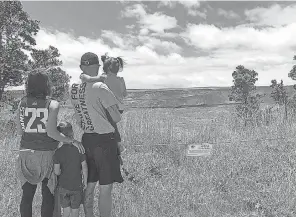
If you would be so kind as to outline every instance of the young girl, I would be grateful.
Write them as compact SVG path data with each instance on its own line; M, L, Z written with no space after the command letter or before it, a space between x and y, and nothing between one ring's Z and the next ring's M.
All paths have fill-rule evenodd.
M127 96L127 92L125 82L123 78L116 75L121 71L123 70L124 62L121 57L110 57L106 54L100 57L103 63L103 68L104 74L93 77L90 76L82 73L79 78L84 82L104 82L113 93L116 98L117 99L120 113L122 114L124 110L124 106L123 99ZM115 133L117 138L120 153L122 150L123 152L123 148L121 144L121 139L116 123L113 123L109 117L109 120L115 129Z

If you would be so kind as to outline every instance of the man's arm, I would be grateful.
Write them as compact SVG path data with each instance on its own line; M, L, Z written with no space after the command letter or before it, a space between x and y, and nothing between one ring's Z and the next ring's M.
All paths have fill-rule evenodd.
M121 119L121 115L118 109L117 103L116 105L113 105L105 109L109 112L109 113L111 117L114 122L114 123L118 123Z

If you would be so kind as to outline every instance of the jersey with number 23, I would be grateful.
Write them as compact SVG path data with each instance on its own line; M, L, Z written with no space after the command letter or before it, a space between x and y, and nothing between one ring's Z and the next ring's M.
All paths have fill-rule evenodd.
M53 139L47 135L46 128L46 124L48 119L49 109L49 105L52 99L46 99L29 97L25 97L21 100L20 109L20 121L23 133L21 140L21 148L45 151L55 150L57 147L59 142Z

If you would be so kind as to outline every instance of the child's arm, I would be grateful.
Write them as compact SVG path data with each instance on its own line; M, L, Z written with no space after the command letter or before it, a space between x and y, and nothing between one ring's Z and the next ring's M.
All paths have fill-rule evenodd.
M59 159L58 155L59 153L60 152L56 151L53 157L54 169L54 174L58 176L61 174L60 163L58 157Z
M101 75L98 75L93 77L85 74L81 74L80 77L80 78L82 81L83 82L88 82L86 83L93 82L104 82L106 78L106 75L105 74Z
M122 84L123 90L123 96L126 97L127 96L127 92L125 82L123 77L121 77Z
M58 177L61 173L60 164L54 164L54 172Z
M85 190L87 186L88 173L88 169L87 164L85 159L81 164L82 166L83 179L84 189Z

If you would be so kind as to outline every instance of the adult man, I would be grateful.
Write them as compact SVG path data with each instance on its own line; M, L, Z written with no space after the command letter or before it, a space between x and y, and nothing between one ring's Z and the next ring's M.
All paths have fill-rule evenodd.
M115 130L107 118L107 112L111 116L112 120L117 123L121 120L120 112L119 112L115 97L108 87L103 83L101 82L73 84L71 88L71 101L75 110L76 119L83 130L82 143L85 149L88 168L88 184L85 192L84 205L84 209L86 217L94 217L93 211L94 191L97 181L99 181L100 186L99 207L101 217L111 217L112 199L111 195L112 187L114 182L122 183L123 181L120 170L120 161L119 163L117 144L114 135ZM80 69L86 74L92 76L96 76L98 73L100 65L98 55L89 52L84 54L81 58Z

